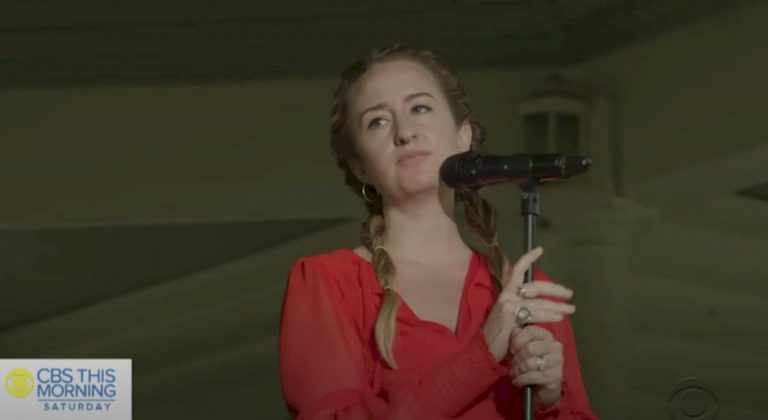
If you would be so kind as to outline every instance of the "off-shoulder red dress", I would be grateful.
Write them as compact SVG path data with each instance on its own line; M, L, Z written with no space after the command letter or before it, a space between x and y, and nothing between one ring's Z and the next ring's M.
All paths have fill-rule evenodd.
M500 419L518 419L522 417L522 392L509 381L509 361L497 362L488 349L482 330L483 323L498 294L487 268L484 255L474 250L465 278L455 334L443 325L419 319L403 300L397 314L397 334L393 351L398 364L397 370L390 369L380 357L375 344L373 329L382 294L371 264L347 247L326 253L299 259L291 269L285 291L280 325L279 358L283 394L291 417L301 419L439 419L448 418L485 420ZM590 410L579 367L570 320L566 319L558 323L542 324L563 344L564 366L563 395L558 405L534 412L536 419L597 419ZM535 278L549 280L545 274L536 269Z

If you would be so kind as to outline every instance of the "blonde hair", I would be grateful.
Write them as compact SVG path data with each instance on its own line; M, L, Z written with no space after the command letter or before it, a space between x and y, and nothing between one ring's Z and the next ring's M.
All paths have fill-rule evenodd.
M346 184L362 198L363 183L352 172L349 161L358 159L354 137L350 131L349 118L349 93L354 84L375 64L401 59L412 61L423 66L431 72L448 101L456 125L468 121L472 128L471 148L478 151L486 138L486 129L471 118L471 110L466 98L466 92L455 74L438 59L435 54L427 50L420 50L404 44L393 44L373 51L366 57L355 62L343 72L341 80L334 94L331 112L331 146L339 166L344 171ZM400 296L391 288L396 268L383 245L386 233L381 200L363 200L370 215L362 225L362 242L372 254L372 264L378 281L383 290L382 302L375 323L375 338L378 351L389 366L395 369L397 365L393 353L393 345L396 334L396 315L400 302ZM467 222L486 247L487 266L497 287L503 287L507 261L496 240L496 211L477 191L465 191L456 193L456 200L462 202Z

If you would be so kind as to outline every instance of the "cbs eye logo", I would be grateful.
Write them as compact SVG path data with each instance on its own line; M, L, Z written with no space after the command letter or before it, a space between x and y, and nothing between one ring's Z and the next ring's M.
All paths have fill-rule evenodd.
M27 369L17 368L10 371L5 378L5 388L10 395L17 398L22 398L28 396L32 391L34 387L34 379L32 375Z

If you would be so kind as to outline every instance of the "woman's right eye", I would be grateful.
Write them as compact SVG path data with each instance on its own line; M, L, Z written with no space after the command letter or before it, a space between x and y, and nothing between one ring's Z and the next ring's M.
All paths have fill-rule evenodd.
M368 126L369 130L370 128L374 128L382 126L386 120L383 118L374 118L369 122Z

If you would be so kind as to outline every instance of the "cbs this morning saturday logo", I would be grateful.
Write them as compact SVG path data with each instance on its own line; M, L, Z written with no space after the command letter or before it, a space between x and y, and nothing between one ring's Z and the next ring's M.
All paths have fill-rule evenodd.
M130 359L0 359L0 377L4 382L3 387L5 392L0 392L0 419L44 419L65 418L127 420L131 420L131 377L132 367Z

